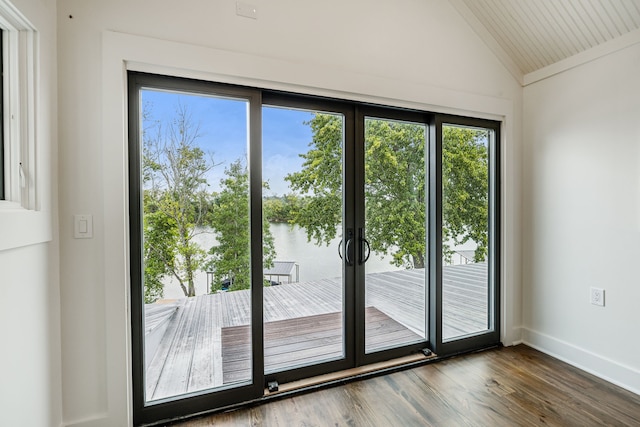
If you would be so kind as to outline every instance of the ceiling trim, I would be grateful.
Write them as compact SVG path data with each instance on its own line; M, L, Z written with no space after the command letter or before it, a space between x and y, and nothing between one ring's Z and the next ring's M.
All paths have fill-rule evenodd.
M480 38L496 56L499 60L512 75L520 85L524 85L524 74L520 68L511 57L499 44L486 28L464 2L463 0L448 0L463 18Z
M525 74L521 82L523 86L529 85L592 61L618 51L634 45L640 43L640 28L622 35L607 42L601 44L562 60L535 71ZM460 0L453 0L452 1L457 2Z

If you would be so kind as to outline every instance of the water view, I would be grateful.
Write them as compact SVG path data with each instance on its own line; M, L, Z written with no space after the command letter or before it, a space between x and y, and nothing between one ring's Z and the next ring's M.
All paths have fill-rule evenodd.
M301 282L318 280L324 278L341 277L341 261L338 254L338 247L341 239L337 237L327 246L323 245L318 246L311 242L307 242L306 232L298 226L281 223L271 223L270 227L274 240L276 251L276 261L296 261L299 266L299 278ZM400 270L390 263L391 257L385 257L372 253L366 264L368 273ZM168 280L164 292L164 299L175 299L184 298L184 294L175 280ZM196 239L197 243L206 251L217 243L214 232L204 230ZM195 283L197 296L208 293L206 272L200 270L196 275Z

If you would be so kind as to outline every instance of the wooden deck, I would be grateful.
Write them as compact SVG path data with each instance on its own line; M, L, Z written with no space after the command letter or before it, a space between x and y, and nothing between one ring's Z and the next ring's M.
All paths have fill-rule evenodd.
M268 373L344 358L343 343L343 317L341 312L336 312L268 322L264 323L265 361L265 372ZM222 336L223 384L251 380L251 344L250 325L222 328ZM367 322L368 350L374 349L379 345L391 346L397 344L421 341L421 337L373 307L366 307Z
M146 399L150 401L211 388L248 378L247 364L250 360L249 329L251 308L249 291L236 291L201 296L165 303L147 305L145 311ZM268 372L278 370L284 363L293 366L322 359L341 357L342 287L339 279L325 279L318 281L286 284L264 288L265 368ZM366 280L366 338L368 349L374 349L394 339L413 343L425 334L425 282L423 269L368 274ZM443 267L443 331L445 339L486 330L488 301L486 264L469 264Z

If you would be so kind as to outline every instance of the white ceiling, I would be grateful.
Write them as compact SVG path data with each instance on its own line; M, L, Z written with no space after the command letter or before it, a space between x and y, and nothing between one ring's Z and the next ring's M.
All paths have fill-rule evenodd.
M518 72L521 76L538 70L613 40L640 29L640 0L452 0L453 4L482 38L492 37L489 42L503 51L496 52L511 70Z

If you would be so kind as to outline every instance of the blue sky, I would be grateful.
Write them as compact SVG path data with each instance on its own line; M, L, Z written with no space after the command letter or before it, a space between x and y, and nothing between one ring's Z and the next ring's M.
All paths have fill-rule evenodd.
M200 125L200 138L196 141L205 152L212 153L214 161L218 165L210 172L209 182L213 191L218 191L220 179L224 176L224 167L239 158L247 159L247 103L243 100L210 97L179 93L145 90L142 95L143 104L152 118L163 123L170 123L175 116L176 106L180 104L188 108L192 115L193 122ZM312 138L311 128L303 123L313 118L312 112L263 106L263 180L269 183L270 189L264 191L266 195L282 195L289 192L284 176L292 171L300 170L302 163L299 154L307 151Z

